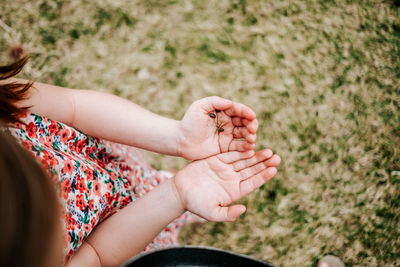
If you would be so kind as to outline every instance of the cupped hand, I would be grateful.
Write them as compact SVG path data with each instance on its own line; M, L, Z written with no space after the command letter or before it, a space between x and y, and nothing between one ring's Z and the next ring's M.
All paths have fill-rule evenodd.
M184 208L210 221L233 221L245 211L245 206L241 205L230 205L234 202L241 199L261 186L275 176L280 160L279 156L273 154L271 150L267 149L254 153L253 150L242 152L235 151L219 154L203 160L195 161L180 170L172 180Z
M231 151L245 151L254 149L258 124L255 113L248 107L242 104L230 101L213 95L194 102L188 109L179 124L178 131L178 139L179 155L190 160L203 159L221 153Z

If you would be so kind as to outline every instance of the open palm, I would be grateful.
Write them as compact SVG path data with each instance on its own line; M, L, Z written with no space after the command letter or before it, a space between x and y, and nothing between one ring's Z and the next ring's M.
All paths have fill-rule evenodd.
M201 159L224 152L233 151L245 151L254 149L258 124L255 113L248 106L218 97L212 96L194 102L189 108L180 122L179 127L179 143L180 155L187 159L194 160Z
M275 175L277 171L276 167L280 162L279 156L273 154L271 150L265 150L254 153L252 150L244 152L227 152L202 160L194 161L178 172L174 178L174 182L181 200L186 209L210 221L233 221L246 210L243 205L230 205L234 202L242 198L261 186Z

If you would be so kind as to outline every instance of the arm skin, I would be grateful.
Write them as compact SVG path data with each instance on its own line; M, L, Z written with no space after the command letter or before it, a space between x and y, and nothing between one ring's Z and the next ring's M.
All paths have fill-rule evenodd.
M16 103L21 107L28 107L31 112L62 122L80 130L88 135L168 155L183 157L190 160L202 159L220 153L230 151L244 151L254 149L258 124L255 113L249 108L242 104L230 101L216 96L204 98L193 103L189 108L181 121L174 120L157 115L125 99L110 94L88 90L76 90L35 82L32 87L26 100ZM220 134L215 134L217 121L221 124L225 131ZM215 119L208 115L217 110L221 110ZM25 82L27 81L14 79L14 81Z
M115 142L133 146L168 155L179 156L178 152L177 137L178 121L162 117L147 110L125 99L110 94L88 90L76 90L35 82L28 98L24 101L18 103L20 107L29 106L31 112L59 121L78 129L88 135L105 139ZM23 80L16 80L22 82L27 82Z
M238 152L237 151L224 153L202 160L192 162L177 173L175 177L168 180L151 191L142 198L130 204L97 226L67 265L67 267L80 267L119 266L131 257L141 252L155 237L163 228L176 218L188 210L210 221L235 221L245 210L245 206L232 204L260 187L276 174L276 168L280 162L279 156L273 155L272 151L267 149L254 153L254 151Z
M97 226L67 265L67 267L72 267L85 266L89 267L106 266L119 266L133 256L139 253L172 221L184 213L185 210L174 187L171 179L158 186L143 197L118 212Z

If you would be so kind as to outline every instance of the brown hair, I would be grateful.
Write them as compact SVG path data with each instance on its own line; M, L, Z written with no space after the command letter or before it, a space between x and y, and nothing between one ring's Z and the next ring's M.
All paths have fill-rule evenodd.
M13 77L19 73L27 62L30 56L24 56L15 62L5 66L0 66L0 121L7 122L21 122L18 118L20 114L30 107L19 108L15 104L19 101L26 99L28 91L32 86L33 82L24 83L14 82L4 83L2 81Z
M26 150L25 150L0 126L0 216L1 220L0 237L0 266L48 266L50 254L56 244L54 244L55 236L61 233L60 230L59 201L55 191L54 186L41 167Z

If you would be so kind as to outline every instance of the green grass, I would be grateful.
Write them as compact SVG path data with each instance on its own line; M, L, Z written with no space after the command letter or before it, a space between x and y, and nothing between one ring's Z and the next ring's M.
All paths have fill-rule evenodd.
M6 1L0 8L0 62L10 62L8 51L19 44L33 56L22 76L33 79L65 86L106 91L129 99L158 113L178 119L193 100L215 94L247 104L255 110L259 117L258 148L270 147L281 156L283 161L276 178L245 199L248 210L236 223L209 223L205 225L187 227L181 234L182 243L215 246L243 253L284 266L312 266L324 254L337 254L350 266L400 266L400 173L400 60L400 1L315 1L153 1L50 1ZM154 167L167 169L183 167L186 162L180 159L147 154Z

